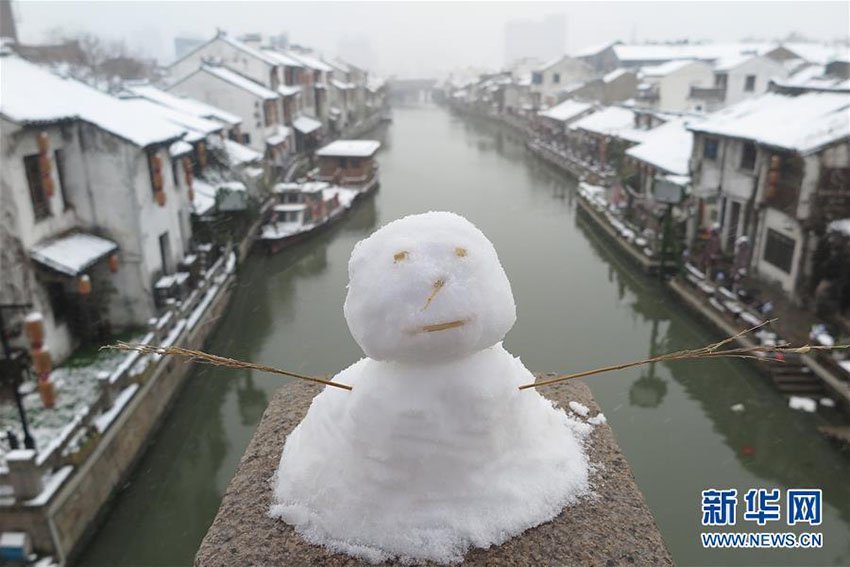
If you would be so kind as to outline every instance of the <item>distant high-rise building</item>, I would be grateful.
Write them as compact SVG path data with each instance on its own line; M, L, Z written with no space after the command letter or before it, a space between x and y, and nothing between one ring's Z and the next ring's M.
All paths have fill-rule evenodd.
M0 0L0 37L13 39L16 43L18 39L14 16L12 9L11 0Z
M537 58L545 61L563 55L566 49L566 18L564 14L553 14L540 21L524 20L512 20L505 25L505 65L509 65L518 59L527 58Z
M184 37L175 37L174 41L175 49L175 58L179 59L194 49L207 41L203 39Z

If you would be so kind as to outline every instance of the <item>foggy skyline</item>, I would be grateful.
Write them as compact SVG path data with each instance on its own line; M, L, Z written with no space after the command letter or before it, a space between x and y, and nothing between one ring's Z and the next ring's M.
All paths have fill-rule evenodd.
M15 1L14 8L20 41L27 43L45 42L60 29L67 34L90 32L109 40L123 39L132 53L155 58L164 65L174 60L174 38L178 36L209 39L219 27L235 35L254 31L265 35L286 33L291 42L316 48L330 56L344 56L339 47L357 45L373 59L376 73L406 77L440 76L457 67L501 68L504 64L506 24L519 20L540 20L548 16L563 14L566 21L564 52L570 52L607 41L664 41L680 39L722 41L735 41L747 38L774 40L795 32L822 42L847 38L850 3L838 2L663 3L659 2L561 3L424 3L327 2L317 3L228 2L48 1Z

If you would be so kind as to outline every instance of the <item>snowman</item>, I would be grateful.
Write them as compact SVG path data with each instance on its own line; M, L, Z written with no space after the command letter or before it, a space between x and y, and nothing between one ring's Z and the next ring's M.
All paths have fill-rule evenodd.
M393 221L356 245L349 262L349 285L344 311L350 331L367 356L335 376L333 380L353 386L352 392L329 387L316 396L304 420L288 435L275 479L271 515L290 523L305 540L373 562L396 559L405 562L459 563L469 548L497 545L556 516L588 492L588 463L581 444L590 427L570 417L533 390L519 391L518 386L535 380L523 363L504 349L501 341L515 322L516 312L510 284L491 242L470 221L449 212L429 212Z

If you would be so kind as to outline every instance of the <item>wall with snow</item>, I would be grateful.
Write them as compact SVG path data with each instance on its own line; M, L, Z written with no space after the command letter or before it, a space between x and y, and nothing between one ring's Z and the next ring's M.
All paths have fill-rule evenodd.
M212 58L220 60L221 64L250 78L269 88L275 88L278 86L271 84L271 74L273 69L277 75L277 84L282 84L279 70L272 65L238 48L222 39L218 38L202 46L182 59L175 62L169 68L169 76L172 83L184 78L200 68L203 62Z
M206 72L200 71L175 84L169 88L170 92L195 98L221 108L242 118L241 133L250 135L250 141L247 145L260 152L265 152L265 143L266 133L263 103L263 99L226 81Z
M734 68L729 70L727 77L727 85L724 105L729 105L767 91L770 79L781 79L787 77L788 72L783 65L776 61L766 57L760 56L751 58ZM755 75L755 85L752 91L745 91L746 79L749 75Z
M691 86L712 86L714 78L712 68L704 62L695 61L663 76L648 78L646 82L657 84L659 97L654 107L659 110L679 112L688 110L692 104L689 98Z

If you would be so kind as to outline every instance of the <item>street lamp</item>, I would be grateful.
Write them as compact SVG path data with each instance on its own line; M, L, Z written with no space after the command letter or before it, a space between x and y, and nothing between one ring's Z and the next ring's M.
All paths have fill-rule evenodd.
M31 309L33 304L0 304L0 338L3 350L3 357L0 361L0 386L4 389L11 389L17 406L24 435L24 446L28 449L35 449L35 442L30 433L22 398L18 389L23 379L24 373L28 371L30 364L28 351L20 348L12 349L8 342L3 315L4 309L15 310Z

